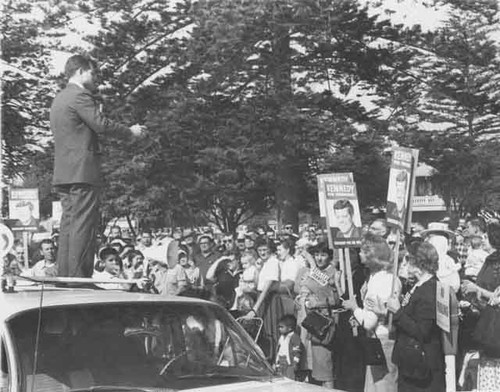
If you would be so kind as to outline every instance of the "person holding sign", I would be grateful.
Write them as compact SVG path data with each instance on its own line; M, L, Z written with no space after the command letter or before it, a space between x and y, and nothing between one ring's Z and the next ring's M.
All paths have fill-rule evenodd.
M439 266L438 262L439 256L434 246L426 241L417 245L407 257L409 277L416 281L411 291L406 294L402 301L395 295L388 300L387 306L389 310L394 313L394 324L396 328L396 339L392 359L398 367L398 391L403 392L423 391L430 392L440 392L445 390L445 364L442 343L442 334L436 320L436 300L437 280L436 273Z
M363 306L359 307L356 299L352 298L343 301L343 307L352 311L356 320L367 332L367 337L379 338L385 357L386 365L368 365L366 369L365 384L364 392L397 392L398 368L393 364L391 359L394 345L394 341L389 338L389 329L387 323L387 302L391 294L392 281L393 277L391 272L393 260L392 252L384 237L367 233L363 240L360 252L361 262L368 268L370 275L361 290ZM398 296L401 291L400 281L394 291Z

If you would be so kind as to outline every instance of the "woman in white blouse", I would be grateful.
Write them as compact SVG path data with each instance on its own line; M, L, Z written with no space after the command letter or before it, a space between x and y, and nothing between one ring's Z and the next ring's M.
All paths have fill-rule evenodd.
M389 332L387 320L387 302L393 292L398 297L401 291L401 282L397 280L392 293L393 280L392 268L393 264L393 254L385 239L379 235L367 234L363 241L360 252L361 262L368 268L370 275L361 290L363 301L363 307L359 308L355 299L350 299L343 302L344 308L352 310L356 321L365 328L369 337L379 337L386 359L387 367L381 366L367 366L364 392L396 392L398 372L396 366L392 363L391 358L394 345L394 341L389 339Z

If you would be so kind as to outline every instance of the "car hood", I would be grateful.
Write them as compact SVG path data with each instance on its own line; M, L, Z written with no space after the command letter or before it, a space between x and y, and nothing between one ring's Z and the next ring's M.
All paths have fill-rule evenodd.
M185 392L189 391L192 392L198 391L209 392L219 392L230 391L251 392L255 391L264 392L318 392L323 391L338 392L342 392L341 390L333 389L327 389L313 384L297 382L289 379L274 379L271 381L253 381L238 383L233 383L225 385L221 385L185 390Z

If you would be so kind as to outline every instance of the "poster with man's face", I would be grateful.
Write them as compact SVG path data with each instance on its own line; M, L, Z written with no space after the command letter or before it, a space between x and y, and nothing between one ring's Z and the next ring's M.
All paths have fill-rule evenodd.
M361 220L356 188L355 182L347 183L335 183L325 182L326 210L328 223L332 233L333 243L335 247L359 247L361 243L362 232L361 225Z
M35 231L38 229L39 219L39 209L38 188L11 188L9 194L9 217L11 229L14 231Z
M386 213L387 224L392 227L396 227L403 231L409 225L411 218L411 209L412 189L414 177L414 168L416 164L416 157L418 156L415 150L404 148L396 148L393 152L393 157L390 169Z

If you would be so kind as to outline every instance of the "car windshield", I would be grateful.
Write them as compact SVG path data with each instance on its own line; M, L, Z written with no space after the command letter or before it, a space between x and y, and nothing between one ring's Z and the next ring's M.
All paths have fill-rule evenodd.
M43 309L38 337L37 330L39 311L35 310L21 314L8 322L8 328L15 345L19 366L21 389L31 391L33 379L34 391L85 390L93 386L113 386L138 390L178 390L236 382L252 379L265 380L272 376L272 370L238 323L223 310L215 306L186 303L137 303L84 305Z

